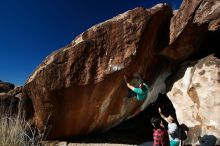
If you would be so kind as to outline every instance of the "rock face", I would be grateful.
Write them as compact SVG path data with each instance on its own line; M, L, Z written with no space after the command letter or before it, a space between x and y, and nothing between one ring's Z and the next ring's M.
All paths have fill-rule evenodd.
M19 99L18 98L20 92L21 94L21 90L20 87L17 87L15 88L14 84L7 82L2 82L0 79L0 113L3 114L3 113L11 115L15 113L17 113L18 109L18 103Z
M7 92L13 89L14 89L15 85L14 87L14 84L6 82L2 82L0 79L0 93L3 92Z
M198 136L209 135L215 135L219 140L220 134L219 124L220 120L218 114L220 110L219 103L220 99L219 72L219 59L210 56L201 60L196 64L190 66L192 67L179 69L176 80L170 92L167 94L176 109L176 114L179 122L187 125L190 129L187 143L192 144L198 143ZM169 46L164 49L162 53L174 61L179 63L190 58L200 58L212 53L219 56L219 47L218 43L220 40L219 25L220 27L220 1L216 0L184 0L180 7L171 20L170 29L170 39ZM181 72L185 74L182 76Z
M196 143L198 136L208 135L212 135L219 139L220 137L220 118L219 114L220 108L220 59L213 56L209 56L205 58L200 60L199 60L197 64L191 66L184 69L185 71L184 76L175 82L170 92L166 93L172 102L176 111L177 117L180 124L183 123L189 127L189 133L188 138L186 142L189 143ZM220 143L218 140L218 144Z
M15 89L11 90L8 92L4 92L0 93L0 113L2 114L4 113L9 115L10 116L11 116L18 113L18 109L19 99L21 99L22 93L22 87L16 87ZM8 83L6 84L12 85L14 84L10 84Z
M45 126L49 126L49 138L53 138L73 136L85 134L97 131L104 131L135 115L145 108L147 105L156 100L157 94L165 90L164 81L168 75L166 65L170 63L162 57L158 57L162 48L168 45L169 39L168 35L169 29L169 23L172 16L172 11L170 7L164 4L160 4L150 9L146 10L142 8L138 8L128 11L100 24L94 26L81 34L67 46L59 50L54 52L46 58L43 62L33 73L30 77L25 86L25 94L32 99L34 107L34 120L37 127L41 129ZM151 87L157 86L156 90L152 90L145 101L141 102L131 99L126 98L127 88L123 79L124 74L130 75L139 72L145 79L152 82Z
M220 1L216 0L184 0L179 10L174 12L174 17L170 7L164 4L160 4L150 9L137 8L126 12L104 22L94 26L76 37L69 45L54 52L45 59L33 73L28 80L24 88L24 96L32 100L34 108L34 121L36 126L42 130L46 126L50 129L48 138L57 138L84 135L93 132L102 132L137 114L150 104L156 100L158 93L165 92L166 85L164 83L174 66L174 64L180 63L189 58L200 58L212 53L218 54L219 50L220 34ZM219 60L211 56L200 61L193 67L184 70L185 76L176 82L168 94L176 109L178 120L183 123L190 127L190 137L187 143L196 143L198 135L213 134L219 138L219 118L216 116L219 110ZM126 98L127 88L123 80L123 74L130 76L135 73L138 73L142 75L150 87L150 92L147 98L142 102ZM213 115L208 113L216 113Z
M186 59L191 56L205 51L210 48L203 47L208 44L207 43L213 39L212 37L213 33L210 32L215 32L219 31L220 27L220 1L216 0L184 0L179 9L171 20L170 29L170 39L169 46L161 53L176 61L181 61ZM220 39L217 40L220 41Z
M32 101L23 94L23 88L22 86L18 86L14 88L14 84L5 82L3 83L10 87L11 85L10 91L6 92L1 92L0 95L0 114L4 114L8 117L12 117L21 116L21 118L24 118L28 120L32 117L33 117L33 108ZM14 89L11 88L13 87ZM5 89L4 91L6 91Z

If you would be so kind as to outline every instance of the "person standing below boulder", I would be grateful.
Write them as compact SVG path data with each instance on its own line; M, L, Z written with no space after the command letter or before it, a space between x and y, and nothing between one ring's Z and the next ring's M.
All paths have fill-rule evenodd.
M164 127L164 126L160 117L152 117L151 119L151 123L154 127L154 131L153 136L154 141L153 146L170 146L169 139L167 131Z
M138 101L142 101L147 95L148 94L148 90L149 90L147 85L144 83L142 78L138 75L136 75L135 80L134 78L136 86L131 84L131 83L128 82L127 77L128 76L124 75L124 79L128 88L131 89L128 92L128 98L132 97L134 96Z
M170 115L166 118L162 113L160 108L158 109L159 111L159 113L162 118L168 123L168 131L170 143L170 146L179 146L180 142L180 139L178 138L179 136L178 132L178 128L174 115Z

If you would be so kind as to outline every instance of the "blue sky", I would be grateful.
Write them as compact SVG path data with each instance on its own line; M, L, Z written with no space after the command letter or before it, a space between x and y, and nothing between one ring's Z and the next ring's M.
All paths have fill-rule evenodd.
M140 6L147 8L151 7L158 3L165 2L171 5L175 9L177 10L182 1L180 0L107 0L32 0L0 0L0 80L4 81L11 82L17 85L23 85L34 70L44 59L48 55L53 51L65 46L69 43L79 34L94 25L111 18L130 9Z

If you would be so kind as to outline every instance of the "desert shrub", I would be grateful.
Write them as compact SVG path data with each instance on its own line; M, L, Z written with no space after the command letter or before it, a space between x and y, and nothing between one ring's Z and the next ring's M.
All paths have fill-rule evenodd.
M15 116L11 116L10 113L1 112L1 109L0 112L0 146L37 146L42 144L40 144L42 141L44 137L45 139L45 132L41 132L37 129L32 127L24 118L22 118L21 114L19 114Z

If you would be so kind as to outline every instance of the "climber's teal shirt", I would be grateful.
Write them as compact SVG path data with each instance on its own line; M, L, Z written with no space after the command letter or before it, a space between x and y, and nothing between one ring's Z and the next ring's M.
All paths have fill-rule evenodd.
M148 90L149 90L147 85L145 84L143 85L146 87L146 91L145 92L140 88L134 88L133 92L134 91L136 94L137 92L137 97L136 95L137 100L142 100L147 96Z

